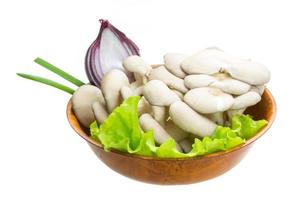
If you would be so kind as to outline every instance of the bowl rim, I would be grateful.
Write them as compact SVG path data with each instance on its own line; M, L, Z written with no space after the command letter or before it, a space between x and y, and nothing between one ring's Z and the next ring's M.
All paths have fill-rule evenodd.
M106 152L117 154L122 156L145 160L166 161L174 161L195 160L209 158L213 158L226 155L233 152L243 148L251 144L263 135L264 135L266 131L270 128L274 121L276 116L277 110L277 106L274 98L270 91L266 88L265 89L264 93L271 99L271 103L274 104L270 107L272 108L270 118L267 125L261 129L258 133L249 139L244 143L230 149L226 150L220 151L206 155L202 155L190 157L176 158L162 158L158 157L144 156L123 152L115 149L111 149ZM89 136L86 133L83 129L78 127L74 122L74 121L80 126L78 121L73 113L72 108L71 97L69 101L68 101L66 113L70 125L75 132L88 143L94 146L103 150L104 151L106 151L101 144L95 141Z

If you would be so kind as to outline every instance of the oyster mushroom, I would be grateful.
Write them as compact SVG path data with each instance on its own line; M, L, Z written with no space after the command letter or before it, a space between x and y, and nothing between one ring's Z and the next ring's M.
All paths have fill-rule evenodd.
M223 112L227 110L232 106L234 101L233 97L229 94L222 92L220 89L207 87L201 87L203 88L199 88L193 89L186 93L184 97L184 101L192 108L196 111L203 114L209 114L208 117L214 121L221 125L223 125L224 121Z
M104 105L105 105L105 101L101 91L98 87L91 85L83 85L78 88L74 93L71 99L72 105L73 110L76 117L82 125L88 128L93 121L95 121L95 118L92 106L94 102L98 102Z
M270 71L263 65L259 63L255 62L251 60L241 59L235 59L231 61L230 62L230 66L226 68L226 72L230 74L233 78L237 79L252 85L262 85L267 83L270 79Z
M160 106L168 106L172 103L176 101L180 100L180 99L173 91L169 89L165 83L159 80L152 80L150 81L144 85L143 92L144 97L148 100L151 105Z
M183 79L179 78L168 71L164 66L161 66L154 69L152 69L149 75L149 80L160 80L166 84L166 85L172 89L175 89L183 93L186 93L188 90L184 84L184 83Z
M169 134L170 135L178 142L182 140L188 136L189 134L189 133L183 130L177 126L176 126L172 120L168 120L165 124L164 128Z
M187 59L187 55L183 54L175 53L168 53L164 55L164 63L166 68L174 75L180 78L184 78L186 75L186 74L181 68L181 63L186 57Z
M114 110L113 109L120 105L122 101L121 93L120 91L123 86L129 86L129 82L128 78L124 72L120 70L116 69L114 69L105 74L105 75L101 81L101 86L104 96L105 99L107 103L107 108L109 113L110 113Z
M185 153L188 153L192 150L193 140L189 138L186 138L182 140L179 142L179 144Z
M98 124L102 124L108 117L108 115L107 111L105 107L105 103L104 105L99 101L95 101L92 105L92 110L94 114L95 118L98 123Z
M147 82L147 77L149 74L151 69L152 69L141 57L136 55L133 55L128 57L123 61L123 65L126 70L134 73L135 78L138 82L145 83Z
M212 135L214 131L217 126L214 122L205 117L201 115L195 111L185 103L181 101L177 101L173 103L172 103L169 109L169 114L172 120L178 127L187 132L192 133L201 137Z
M217 73L228 67L229 63L227 61L226 63L227 56L224 52L216 49L205 49L193 55L188 57L184 60L182 61L181 66L181 67L186 73L191 74L208 74L208 75Z
M187 87L191 89L196 88L202 87L206 87L208 86L220 89L224 92L235 95L240 95L245 93L248 92L251 86L248 84L238 80L236 80L230 77L229 74L223 73L215 73L217 74L210 75L202 74L192 75L186 76L184 80Z
M134 94L130 87L126 86L122 86L124 87L121 87L120 92L123 100L124 100L130 97L131 96L135 95Z
M189 75L184 78L184 83L187 88L192 89L202 87L206 87L210 85L211 84L216 81L214 77L209 75L203 74L195 74L193 75Z
M246 109L247 107L252 106L256 104L261 100L261 97L257 92L251 91L248 92L242 95L238 96L234 98L234 102L231 107L230 110L227 111L228 118L231 119L234 115L238 114L242 114Z
M146 98L142 96L139 102L138 103L137 111L139 116L145 113L151 113L152 111L152 107L149 102L145 99Z
M167 112L167 107L163 106L152 106L152 114L155 120L162 126L164 126L167 118L168 110Z
M141 115L139 119L139 123L140 123L142 129L145 131L153 130L154 138L156 143L161 144L163 143L171 137L161 125L156 121L153 118L150 114L146 113L142 115ZM177 150L181 152L182 152L182 150L178 144L176 144Z
M261 96L263 94L265 89L265 85L259 85L255 86L252 86L250 90L256 92Z
M182 100L184 95L180 92L174 89L171 90Z
M192 56L189 57L182 61L181 66L184 71L189 74L205 74L210 75L221 72L230 74L233 78L247 83L251 85L262 85L268 82L270 78L270 72L265 66L261 64L248 59L244 59L237 57L232 56L222 51L215 49L205 49Z

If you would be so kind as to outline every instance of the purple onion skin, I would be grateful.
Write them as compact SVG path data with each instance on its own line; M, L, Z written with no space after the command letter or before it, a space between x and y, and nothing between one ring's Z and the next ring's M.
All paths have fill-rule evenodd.
M115 68L119 68L124 71L127 75L130 81L134 81L133 74L128 72L121 66L114 66L113 62L114 63L122 63L126 56L121 60L116 55L116 60L111 61L111 65L107 67L103 67L100 58L100 53L105 53L106 49L101 47L101 41L103 34L103 30L110 30L122 45L122 51L126 50L127 57L131 55L140 55L138 46L123 33L111 24L110 24L108 20L101 19L100 21L101 25L99 33L96 39L90 46L87 51L85 59L85 68L86 74L91 84L100 87L100 83L103 76L110 70ZM105 71L102 69L106 69Z

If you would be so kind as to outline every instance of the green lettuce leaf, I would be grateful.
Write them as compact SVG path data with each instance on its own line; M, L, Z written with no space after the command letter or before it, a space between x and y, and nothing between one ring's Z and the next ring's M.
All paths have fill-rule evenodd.
M253 136L262 128L268 123L266 120L259 120L257 121L253 120L251 116L249 115L237 115L233 117L231 123L232 129L236 130L241 137L247 139L251 138Z
M133 96L124 101L121 105L114 110L102 125L98 126L96 122L92 123L90 127L91 137L96 141L102 144L105 150L115 149L124 152L145 156L151 156L165 158L176 158L200 156L232 148L245 142L247 138L251 137L256 133L264 126L266 125L267 121L265 120L254 121L249 115L242 115L234 116L232 120L232 128L226 127L218 126L213 134L209 137L205 137L201 139L196 138L192 146L192 150L188 153L181 153L176 148L176 143L174 139L169 139L159 146L156 145L154 139L153 132L151 131L144 133L141 129L139 125L137 110L137 106L140 98L139 96Z

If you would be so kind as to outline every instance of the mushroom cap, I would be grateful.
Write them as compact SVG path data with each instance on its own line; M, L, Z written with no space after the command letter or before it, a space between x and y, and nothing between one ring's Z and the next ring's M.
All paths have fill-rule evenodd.
M186 87L190 89L202 87L206 87L208 86L215 81L216 81L216 78L212 76L204 74L196 74L192 75L189 75L184 78L184 82Z
M186 74L181 68L181 63L186 57L187 59L187 55L178 53L168 53L164 55L164 62L165 66L171 73L180 78L184 78L186 75Z
M105 102L101 91L98 87L91 85L84 85L82 86L81 86L76 90L72 96L71 100L72 102L72 106L74 113L81 124L86 127L89 127L92 122L95 121L95 117L92 108L92 104L96 101L98 101L102 103Z
M234 101L230 109L235 109L233 110L245 108L256 104L257 103L261 100L261 97L257 92L251 91L248 92L242 95L238 96L234 98Z
M226 68L226 72L227 72L234 78L250 84L253 85L262 85L267 83L270 79L270 71L263 65L259 63L250 60L242 59L233 59L235 60L230 60L230 66Z
M123 65L126 70L130 72L136 73L142 76L143 76L147 75L150 71L151 69L150 65L147 64L141 57L136 55L133 55L128 57L123 61Z
M169 89L165 83L159 80L152 80L150 81L144 85L143 89L143 93L144 97L148 100L150 104L158 106L168 106L174 102L180 100L176 93L175 93L170 89Z
M265 85L258 85L256 86L252 86L250 90L256 92L260 95L262 95L263 94L265 89Z
M236 79L247 83L251 85L262 85L266 83L270 80L270 72L265 66L261 64L248 59L241 58L232 56L222 51L215 49L204 49L196 54L187 58L181 62L181 66L184 71L189 74L206 74L211 75L220 72L225 72L229 73L232 77Z
M229 63L227 62L226 61L227 55L223 52L219 50L215 49L205 49L189 57L182 61L181 66L183 70L184 71L189 74L209 74L207 75L214 74L220 72L223 68L228 68Z
M188 90L184 84L184 83L183 79L179 78L168 71L165 67L166 66L160 66L151 70L149 76L149 80L160 80L162 81L172 89L175 89L183 93L186 93Z
M217 88L222 90L222 91L230 94L239 95L246 93L250 89L250 85L241 81L233 79L227 74L223 73L215 73L217 74L210 75L202 74L190 75L186 76L184 80L185 82L186 87L190 88L190 89L209 86Z
M121 92L120 91L123 86L129 86L129 82L128 78L124 72L118 69L112 69L111 71L107 72L104 76L101 81L101 87L106 101L107 107L109 112L112 112L114 108L115 108L121 104L122 100Z
M186 93L184 97L184 101L195 110L198 112L205 114L215 113L218 112L222 112L229 109L232 105L234 101L233 97L229 94L222 92L220 89L207 87L202 87L204 88L199 88L193 89Z
M222 73L219 73L212 75L217 79L209 85L212 87L214 87L220 89L224 92L235 95L240 95L245 93L249 91L251 87L250 85L241 81L231 78L228 74Z
M185 103L181 101L177 101L170 105L169 112L171 118L175 124L183 130L187 132L192 133L198 136L202 137L210 135L212 135L217 125L213 122L207 118L201 115L195 111L189 106Z

